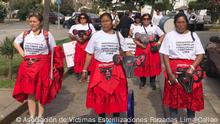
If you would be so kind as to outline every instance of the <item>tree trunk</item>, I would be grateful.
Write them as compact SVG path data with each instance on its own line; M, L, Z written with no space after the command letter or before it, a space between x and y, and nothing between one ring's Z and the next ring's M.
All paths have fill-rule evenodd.
M153 17L154 12L155 0L152 0L151 3L152 8L151 11L151 16Z
M49 30L49 18L50 6L50 2L52 1L48 0L44 0L44 8L43 15L44 19L43 24L43 29L45 30Z

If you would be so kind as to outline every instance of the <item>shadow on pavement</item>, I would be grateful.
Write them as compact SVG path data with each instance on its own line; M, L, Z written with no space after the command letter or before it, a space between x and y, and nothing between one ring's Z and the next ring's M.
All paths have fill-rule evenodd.
M64 110L68 108L68 106L72 101L73 103L74 96L76 96L72 93L68 91L66 86L62 86L62 88L60 92L58 94L56 99L54 99L48 106L47 105L45 109L46 113L45 117L50 117L54 116L59 113L60 113ZM55 107L56 105L56 109Z

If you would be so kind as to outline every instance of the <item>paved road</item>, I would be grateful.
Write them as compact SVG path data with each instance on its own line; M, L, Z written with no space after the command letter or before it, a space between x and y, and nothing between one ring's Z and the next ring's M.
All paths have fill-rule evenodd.
M0 26L0 43L6 36L11 37L15 37L21 33L22 32L26 30L28 30L31 28L27 25L29 24L25 22L15 22L17 23L7 24L3 25L2 23ZM62 25L60 29L58 29L57 25L55 25L51 24L50 26L50 30L55 38L56 40L60 40L68 37L68 29L64 29L63 30Z
M55 100L50 104L46 107L46 112L45 116L47 119L52 118L54 123L60 124L64 123L65 124L69 123L68 119L78 118L97 118L93 111L89 109L86 109L85 104L86 97L87 83L81 83L77 81L75 76L71 75L64 80L62 89ZM168 116L168 112L166 107L162 106L161 101L162 94L163 90L163 83L164 79L162 73L157 79L157 90L153 91L149 86L149 81L148 79L147 84L143 89L139 89L138 85L139 81L135 78L133 79L129 79L128 82L129 89L133 89L135 94L135 117L139 119L143 119L147 120L146 124L166 124L155 119L161 119ZM196 116L204 122L201 124L218 124L220 121L219 115L216 110L216 109L220 108L220 104L216 104L220 102L218 94L219 92L218 88L213 88L213 85L209 85L206 78L203 83L204 85L205 107L203 111L197 113ZM179 112L179 116L186 117L186 113L183 109ZM28 117L27 111L21 117L23 118ZM23 123L13 122L12 124L25 124ZM211 80L215 80L214 83L218 82L216 79L209 79ZM145 122L142 121L137 123L140 124ZM124 113L121 117L126 117ZM79 124L75 122L69 124ZM211 118L213 120L207 120ZM216 123L210 123L214 121ZM84 122L83 124L88 124ZM213 103L210 102L215 102Z

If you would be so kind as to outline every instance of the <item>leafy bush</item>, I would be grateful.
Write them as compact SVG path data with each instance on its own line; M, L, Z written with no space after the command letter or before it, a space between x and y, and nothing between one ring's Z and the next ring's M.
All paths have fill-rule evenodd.
M5 17L6 17L6 11L3 5L1 3L0 5L0 22L3 22Z

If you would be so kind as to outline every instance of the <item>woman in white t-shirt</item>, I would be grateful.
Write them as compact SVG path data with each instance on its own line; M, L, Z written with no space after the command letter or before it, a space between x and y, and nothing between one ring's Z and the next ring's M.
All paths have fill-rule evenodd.
M83 68L84 62L85 62L86 52L84 51L88 43L88 41L91 36L95 31L95 30L94 26L90 23L89 22L89 18L87 14L83 13L81 13L78 18L78 24L72 26L69 31L71 41L77 41L75 47L74 64L74 71L77 75L78 77L81 72ZM77 31L78 32L86 32L84 33L85 34L81 33L83 35L78 35ZM91 70L90 68L89 70Z
M14 46L23 58L23 60L20 65L19 68L17 79L15 84L13 93L13 97L20 102L27 100L28 102L28 106L30 117L33 118L36 116L36 102L38 102L38 117L42 117L44 110L44 105L51 102L52 99L54 99L58 91L60 90L62 81L63 65L62 56L64 56L61 47L56 46L54 38L50 32L42 29L43 21L43 16L37 12L33 12L28 17L31 30L25 31L16 37L14 42ZM51 86L51 79L50 74L53 69L56 69L56 75L53 71L55 77ZM51 59L54 59L54 64L51 69ZM51 58L52 51L54 56ZM57 77L59 78L57 81Z
M135 37L136 29L139 29L137 28L141 27L141 15L137 14L136 14L134 18L134 22L135 23L131 24L129 32L129 37L134 38Z
M105 13L100 16L102 28L103 29L93 34L85 50L87 53L85 64L82 71L82 75L81 79L84 83L88 67L91 61L93 54L94 56L94 71L91 75L90 81L88 87L86 104L87 108L92 108L100 117L104 117L108 114L112 114L116 117L119 116L119 113L127 111L127 93L128 95L126 77L121 65L117 65L113 63L113 57L115 54L119 54L119 41L117 37L117 33L113 29L113 21L109 13ZM121 47L123 51L129 51L126 43L122 35L118 33L120 39ZM130 52L125 52L126 55L131 55Z
M159 37L159 38L153 41L148 43L149 44L145 44L139 39L135 38L135 42L137 46L136 48L135 55L145 54L146 56L146 60L144 66L137 67L135 70L135 76L140 77L140 88L144 86L146 83L146 77L150 77L150 84L153 90L156 90L156 80L155 82L156 76L158 76L162 70L161 66L161 62L159 53L157 49L157 48L161 43L163 39L164 35L164 33L158 26L154 25L151 24L151 20L152 18L150 14L145 14L143 15L142 16L142 26L137 28L135 32L143 35L144 34L153 35ZM155 51L152 51L152 47L156 48Z
M174 22L176 30L167 33L161 46L160 52L163 56L165 67L166 69L164 74L165 78L165 84L163 98L163 104L169 107L170 113L170 117L177 120L178 109L187 109L187 114L189 119L193 120L195 116L195 111L199 111L204 109L204 101L203 96L202 81L195 82L197 79L194 74L196 70L201 70L199 65L203 58L204 50L200 40L196 33L188 31L188 21L186 15L182 13L178 13L174 18ZM186 68L186 75L195 79L192 85L192 92L186 92L188 91L181 86L181 82L184 83L178 75L177 71L181 68ZM177 122L172 123L178 123Z

